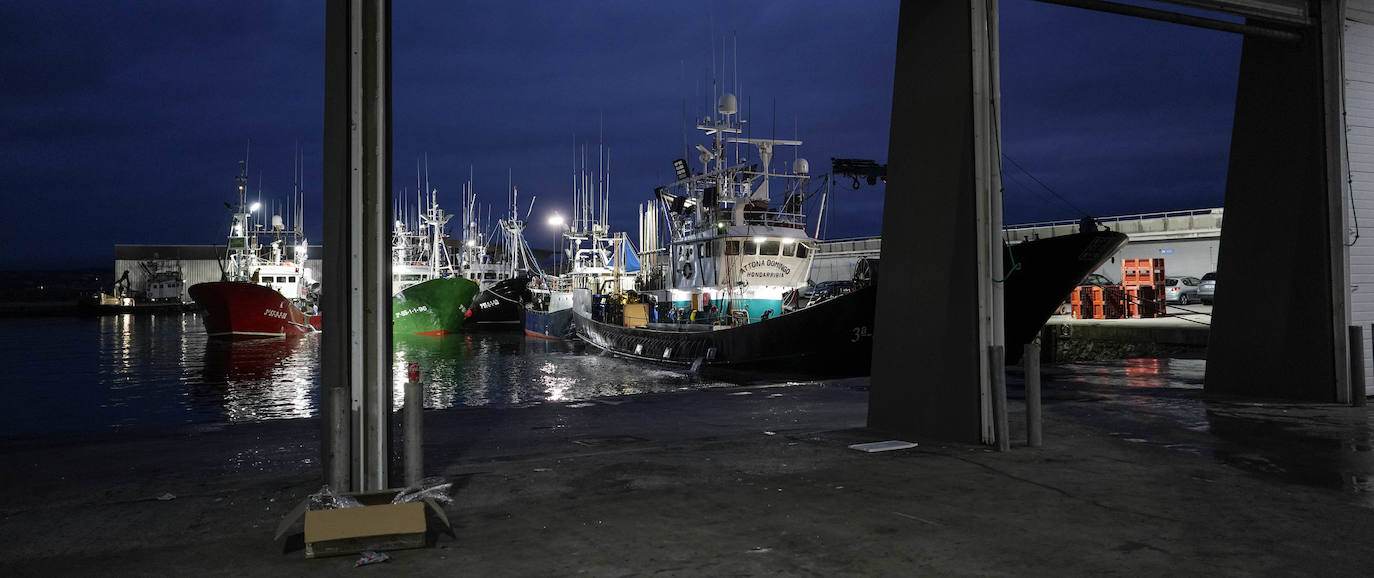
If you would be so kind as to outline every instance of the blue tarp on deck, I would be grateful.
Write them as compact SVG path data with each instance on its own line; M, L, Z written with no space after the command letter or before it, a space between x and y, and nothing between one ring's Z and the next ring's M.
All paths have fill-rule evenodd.
M626 265L625 263L624 271L628 273L638 272L641 268L641 264L637 256L637 251L631 242L626 239L625 244ZM615 266L614 256L612 256L609 263L611 267Z

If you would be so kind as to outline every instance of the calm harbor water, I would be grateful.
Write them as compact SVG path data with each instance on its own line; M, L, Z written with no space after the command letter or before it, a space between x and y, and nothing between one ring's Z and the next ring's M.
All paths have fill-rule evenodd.
M0 438L164 429L199 424L214 424L308 417L318 412L320 372L319 334L291 340L224 341L207 339L198 315L124 315L97 317L0 318L0 368L6 403L0 407ZM601 355L578 342L537 340L516 332L489 332L464 335L398 337L395 346L395 396L399 407L407 362L418 362L427 385L425 407L500 406L727 385L683 371Z

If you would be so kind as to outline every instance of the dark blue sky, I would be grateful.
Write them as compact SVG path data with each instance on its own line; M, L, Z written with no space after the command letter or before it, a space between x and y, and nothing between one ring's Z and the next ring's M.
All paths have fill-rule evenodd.
M746 11L734 3L609 2L552 7L548 2L464 3L407 1L394 4L395 187L413 189L415 158L429 153L429 178L449 212L457 212L460 186L471 165L481 199L498 207L504 202L508 170L524 198L537 194L536 221L556 209L567 215L575 143L596 145L599 130L611 152L613 226L634 233L634 210L671 171L670 161L682 155L682 100L687 99L689 116L703 113L714 37L718 59L721 41L737 42L741 103L757 136L771 133L807 141L801 152L820 174L833 156L886 160L898 2L753 2ZM0 59L0 188L6 201L0 224L0 269L108 267L115 243L221 243L233 177L251 138L251 189L261 182L266 197L290 193L293 149L299 141L306 159L307 231L318 240L323 63L323 2L237 2L233 3L5 3L0 6L0 32L8 41ZM1222 200L1240 46L1239 36L1018 0L1001 1L1004 152L1070 201L1051 198L1012 166L1006 170L1006 216L1008 223L1100 215L1218 206ZM837 187L826 232L832 237L879 234L882 189ZM540 247L549 238L537 223L529 236Z

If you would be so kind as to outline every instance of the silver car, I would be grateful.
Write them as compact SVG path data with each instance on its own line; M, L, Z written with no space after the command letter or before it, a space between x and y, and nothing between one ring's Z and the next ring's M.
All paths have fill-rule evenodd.
M1198 297L1201 302L1209 305L1213 303L1216 283L1216 272L1209 272L1204 275L1198 288Z
M1167 277L1165 280L1165 298L1167 303L1175 303L1185 305L1192 303L1199 300L1199 296L1198 291L1201 280L1195 277L1180 276L1178 277Z

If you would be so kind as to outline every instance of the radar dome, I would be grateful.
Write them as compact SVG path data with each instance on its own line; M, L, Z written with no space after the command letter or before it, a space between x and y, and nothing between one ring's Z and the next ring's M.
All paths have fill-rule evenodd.
M730 93L725 93L718 99L717 108L719 113L729 115L738 113L738 104L736 96Z
M793 164L793 172L796 174L804 175L809 173L809 164L807 160L803 158L797 158Z

